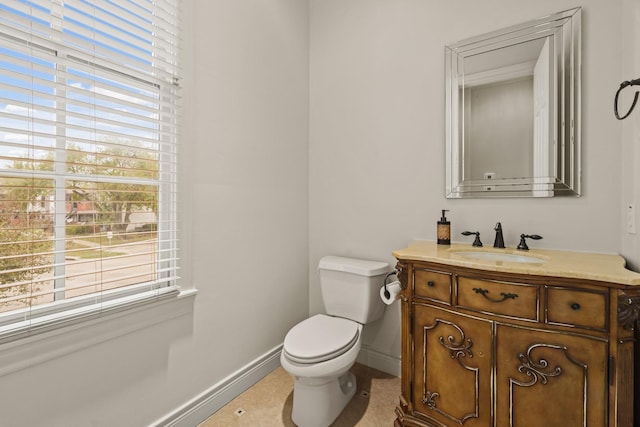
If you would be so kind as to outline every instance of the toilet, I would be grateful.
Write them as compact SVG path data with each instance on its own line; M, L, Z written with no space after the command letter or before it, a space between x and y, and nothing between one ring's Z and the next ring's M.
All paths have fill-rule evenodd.
M295 377L292 417L293 422L300 427L328 427L337 417L356 392L356 378L349 370L355 362L361 347L361 338L363 326L380 318L385 310L378 292L389 270L388 263L333 256L324 256L319 263L320 283L326 314L317 314L295 325L286 335L280 359L282 368Z

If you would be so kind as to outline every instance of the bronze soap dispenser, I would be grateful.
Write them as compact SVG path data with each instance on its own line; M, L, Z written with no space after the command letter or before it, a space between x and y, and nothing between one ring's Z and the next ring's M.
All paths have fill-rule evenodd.
M451 232L450 223L446 218L446 214L447 210L442 209L442 216L440 220L437 224L437 243L444 245L450 245L450 230Z

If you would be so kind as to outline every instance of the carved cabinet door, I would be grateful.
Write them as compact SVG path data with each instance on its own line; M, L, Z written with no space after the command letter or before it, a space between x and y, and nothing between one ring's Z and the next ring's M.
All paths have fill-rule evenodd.
M607 425L608 389L607 376L608 356L607 343L601 340L578 335L560 334L498 324L496 330L496 425L500 427L548 427L552 426L573 427L603 427Z
M415 414L436 421L438 425L455 426L486 427L492 425L492 390L491 386L492 370L492 323L486 320L454 313L431 306L416 305L413 327L414 349L415 358L412 391L412 402Z

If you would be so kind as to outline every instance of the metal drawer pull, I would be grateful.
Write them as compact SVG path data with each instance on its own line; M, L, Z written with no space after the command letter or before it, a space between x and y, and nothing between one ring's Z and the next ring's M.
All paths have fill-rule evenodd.
M428 287L434 287L435 283L432 281L428 281L427 284Z
M581 307L582 306L578 303L573 302L570 306L573 310L579 310Z
M488 290L480 288L473 288L474 293L480 294L485 297L489 301L497 303L505 301L509 299L514 299L518 297L518 295L513 293L506 293L502 292L500 295L504 298L500 299L494 299L487 296L489 292Z

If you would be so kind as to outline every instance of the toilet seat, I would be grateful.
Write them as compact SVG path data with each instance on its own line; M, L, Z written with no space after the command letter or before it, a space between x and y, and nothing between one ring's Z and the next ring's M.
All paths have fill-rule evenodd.
M322 314L318 314L301 322L292 328L285 337L283 349L287 358L294 362L304 364L314 364L335 358L343 354L353 347L359 338L359 324L351 320Z

